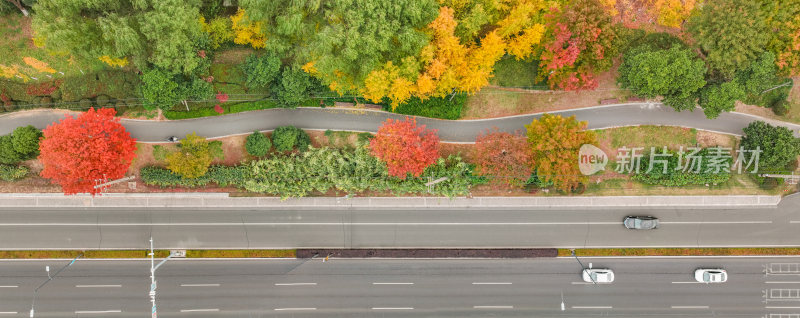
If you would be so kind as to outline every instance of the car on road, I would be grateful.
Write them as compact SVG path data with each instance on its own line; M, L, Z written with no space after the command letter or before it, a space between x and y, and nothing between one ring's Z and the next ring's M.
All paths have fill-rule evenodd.
M624 226L628 229L643 230L657 229L659 225L659 219L652 216L627 216L623 222Z
M609 269L590 269L584 269L582 275L584 282L593 283L609 283L613 282L615 277L613 271Z
M726 271L722 269L697 269L695 272L695 278L697 282L706 283L723 283L727 281L728 276Z

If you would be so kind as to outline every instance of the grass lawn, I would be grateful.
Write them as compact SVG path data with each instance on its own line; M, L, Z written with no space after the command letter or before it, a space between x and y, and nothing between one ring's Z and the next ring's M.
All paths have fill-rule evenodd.
M82 75L81 70L87 73L104 69L106 65L100 61L91 61L84 65L80 64L69 56L61 53L53 52L34 46L31 37L31 18L22 16L16 12L5 16L0 16L0 65L6 68L15 69L18 76L11 76L10 80L23 81L49 80L48 75L54 78L78 76ZM35 59L44 63L52 69L49 73L38 70L25 62L26 57Z
M545 82L537 82L536 79L538 72L538 65L539 61L531 58L524 60L517 60L514 56L506 55L495 64L494 73L494 77L490 79L490 84L498 86L507 87L529 88L536 89L550 89Z

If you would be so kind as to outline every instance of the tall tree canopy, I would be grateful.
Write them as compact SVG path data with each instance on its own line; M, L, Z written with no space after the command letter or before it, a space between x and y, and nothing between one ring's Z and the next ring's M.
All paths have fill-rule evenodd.
M762 121L756 121L751 123L743 129L744 135L741 141L741 146L743 149L750 150L760 149L762 152L759 157L758 167L759 171L786 172L788 165L792 162L797 160L797 156L800 155L800 139L794 137L792 131L787 128L778 126L773 126Z
M532 170L532 164L530 159L531 153L525 137L518 134L513 134L505 132L500 132L495 128L494 130L478 136L473 151L473 157L476 165L475 172L479 175L487 177L490 185L499 186L507 186L514 187L523 185L530 177Z
M554 187L564 191L572 189L585 180L578 167L578 151L583 144L591 144L595 142L595 134L591 131L586 131L587 122L578 122L574 116L564 117L557 115L544 114L541 118L533 120L530 125L526 125L528 142L532 156L533 164L538 177L545 182L553 182Z
M598 0L573 0L564 8L553 7L547 19L547 33L539 71L539 78L547 78L549 85L553 88L560 88L565 90L592 89L596 88L598 84L593 75L606 70L612 65L612 59L617 55L613 45L616 38L616 34L613 28L612 18L605 6Z
M767 49L773 53L776 58L775 62L780 69L782 75L791 76L800 76L800 0L783 0L781 1L763 1L761 4L761 11L767 25L768 31L770 38L767 44Z
M690 110L695 107L698 91L707 84L703 77L706 72L704 62L695 57L693 51L676 46L667 50L642 51L638 55L626 54L620 67L618 80L621 87L630 89L637 95L652 98L663 95L665 104L677 110Z
M175 72L192 73L202 65L202 59L198 54L204 43L208 43L207 36L201 29L199 21L200 0L54 0L36 2L33 26L37 36L44 38L45 47L54 51L65 51L79 58L87 60L96 60L104 56L109 56L115 58L132 56L138 67L144 68L148 63Z
M759 13L759 0L716 0L706 2L695 16L689 20L689 31L707 57L706 60L713 75L728 80L732 78L737 70L745 68L763 52L768 40L767 26L763 18Z
M86 112L76 118L69 116L57 123L52 124L42 131L44 136L40 143L40 154L39 159L43 166L41 176L50 179L61 186L65 194L87 193L96 194L100 189L94 189L95 181L99 179L117 179L123 177L135 156L136 142L120 123L118 118L114 118L115 110L104 108L96 111L92 107Z
M404 179L410 174L418 178L427 167L435 163L439 157L439 140L435 130L427 130L424 125L418 127L414 118L407 118L403 120L387 119L379 128L375 138L371 139L369 146L371 153L382 161L386 163L390 175Z

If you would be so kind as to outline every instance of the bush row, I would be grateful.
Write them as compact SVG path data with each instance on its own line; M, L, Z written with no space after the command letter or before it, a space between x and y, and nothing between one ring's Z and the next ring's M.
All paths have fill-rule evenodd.
M23 166L19 166L0 164L0 180L7 181L15 181L24 178L28 175L29 171L27 167Z

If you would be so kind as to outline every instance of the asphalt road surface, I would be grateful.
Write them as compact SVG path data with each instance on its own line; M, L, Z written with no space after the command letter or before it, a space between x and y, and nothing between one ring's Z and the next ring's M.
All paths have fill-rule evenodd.
M191 249L240 248L400 248L535 247L710 247L751 246L800 246L800 196L786 197L776 208L706 209L651 208L555 209L427 209L405 210L377 209L298 209L265 210L109 209L98 208L77 209L0 209L0 249L146 249L151 234L157 248ZM624 229L622 219L628 215L651 215L661 219L660 229L639 231Z
M784 318L776 314L800 314L800 258L660 258L638 259L582 258L582 262L595 268L610 268L616 272L614 283L594 285L580 280L581 267L574 258L521 260L355 260L333 259L323 263L321 259L305 260L170 260L156 271L158 313L160 317L496 317L765 317ZM35 304L37 317L145 317L150 310L149 291L149 261L115 261L79 260L40 290ZM33 289L48 278L43 266L49 265L53 271L70 261L64 260L41 261L0 261L0 317L27 317L30 309ZM693 271L701 267L722 267L729 272L729 282L721 284L703 284L694 282ZM561 311L562 292L564 307Z
M279 126L292 125L305 129L362 131L375 132L382 122L389 118L401 119L407 116L392 113L358 110L307 108L298 109L274 109L203 118L173 121L127 120L121 121L133 137L142 142L163 142L170 136L182 136L194 132L201 136L216 137L247 133L257 130L263 131L272 130ZM763 120L792 129L797 136L800 125L774 121L739 113L724 113L714 120L707 119L701 110L677 112L665 105L644 103L636 103L622 105L597 107L551 112L565 116L576 116L577 120L587 121L589 130L625 126L648 125L664 125L688 127L738 135L742 135L742 129L752 121ZM418 117L418 123L437 130L442 141L455 142L474 142L476 137L487 130L496 127L501 131L513 132L519 130L524 130L524 126L542 114L529 114L483 120L443 120ZM0 135L10 133L16 127L31 124L41 129L64 116L62 112L32 112L0 116Z

